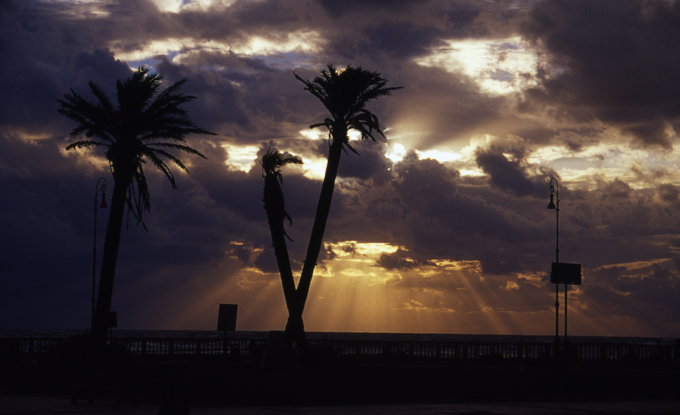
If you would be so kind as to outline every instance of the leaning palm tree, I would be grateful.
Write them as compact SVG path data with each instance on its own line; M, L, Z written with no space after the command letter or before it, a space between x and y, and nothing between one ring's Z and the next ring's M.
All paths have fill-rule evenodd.
M265 180L263 201L268 220L273 245L282 283L286 304L289 311L294 309L296 292L295 283L289 257L286 238L290 239L285 230L284 225L286 218L292 225L292 219L285 209L284 195L281 186L283 179L281 168L288 164L303 164L300 157L281 153L270 149L262 158L261 163Z
M185 144L185 136L189 134L215 134L193 125L182 105L197 98L178 92L187 79L176 82L160 92L162 76L149 72L148 67L141 67L126 81L117 80L117 107L113 104L100 87L90 81L89 86L97 101L90 102L71 89L59 102L59 113L76 122L76 126L70 133L71 137L86 136L68 145L67 150L81 148L106 147L105 156L109 162L114 181L114 187L104 246L100 281L92 331L93 338L105 340L111 306L112 294L122 226L126 207L146 229L142 219L144 211L150 212L150 197L143 166L148 160L168 178L172 186L176 188L175 177L165 161L169 161L183 171L189 171L180 159L167 150L177 150L205 158L201 153Z
M318 259L329 214L340 161L344 148L356 153L349 141L348 130L354 129L360 132L362 139L370 138L375 141L375 133L384 136L377 116L364 107L368 102L387 95L400 87L387 87L387 80L382 77L380 73L366 70L361 67L356 68L349 66L343 70L337 70L333 65L329 65L321 72L321 76L315 77L312 81L306 80L295 74L295 77L305 85L305 89L321 101L330 114L323 122L312 124L309 128L324 127L328 129L330 142L328 160L309 243L299 283L291 299L286 298L289 314L286 329L289 338L304 342L305 336L302 316L308 295L316 263ZM284 281L284 293L291 291L290 284L287 288ZM290 273L289 269L280 270L282 275ZM275 231L269 222L273 237ZM275 245L277 239L273 238Z

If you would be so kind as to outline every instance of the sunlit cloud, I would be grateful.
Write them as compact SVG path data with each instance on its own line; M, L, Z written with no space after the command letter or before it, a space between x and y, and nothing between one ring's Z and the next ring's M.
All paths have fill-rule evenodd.
M409 151L414 151L420 160L429 159L435 160L457 170L461 176L484 176L485 174L477 165L475 161L475 154L476 146L466 147L459 151L453 150L446 148L433 148L422 151L415 148L409 147L401 143L390 140L386 149L385 156L395 163L402 161Z
M433 49L431 55L414 60L418 65L441 68L449 72L463 74L476 82L482 91L490 95L502 95L519 92L537 84L535 77L536 73L537 55L528 44L518 37L503 39L478 39L450 40L446 41L446 46Z
M595 272L602 269L619 268L623 268L629 271L636 270L640 270L645 268L649 268L656 264L662 264L671 260L668 258L659 258L645 261L640 261L624 263L610 264L600 266L594 269Z
M403 160L407 153L407 149L403 144L397 143L390 143L387 148L386 157L395 163L399 162Z
M236 2L236 0L152 0L159 10L163 12L178 13L182 11L197 10L205 10L213 8L225 8Z
M351 256L355 254L365 256L369 259L375 259L385 253L394 253L401 247L392 245L388 243L369 243L353 241L344 241L333 244L328 244L328 247L337 255L341 257L346 256Z
M231 143L226 143L221 146L227 151L228 157L225 163L229 168L245 172L249 172L257 163L257 153L260 147L247 145L246 146L230 144Z
M303 159L304 164L300 166L304 176L310 179L317 180L322 180L325 174L327 163L327 159L322 157L312 157L308 156Z
M16 130L8 131L4 132L4 134L13 139L17 139L22 141L26 143L30 143L34 142L53 138L53 135L49 133L31 132L23 130Z
M442 163L461 160L464 156L459 153L434 149L424 151L420 151L416 150L416 152L419 156L420 159L433 159L438 161Z
M328 137L328 133L323 131L320 129L305 129L299 131L299 134L303 137L307 139L313 140L317 140L324 139Z
M70 13L70 17L77 19L102 18L108 17L110 14L106 7L109 2L105 0L48 0L45 2L58 4L62 3L71 6L67 9L61 11L64 13L68 11Z
M250 36L242 40L234 39L227 41L214 39L178 38L166 38L145 43L142 48L129 50L124 43L113 42L109 46L117 59L130 62L138 62L148 60L160 55L171 56L173 63L180 64L191 62L193 56L200 52L207 52L215 54L232 54L254 57L260 57L279 67L299 67L309 63L309 56L320 51L324 42L319 33L315 31L301 30L293 32L278 34L273 34L269 37L257 36Z
M110 169L108 160L104 157L95 149L82 149L66 150L65 146L59 148L59 153L64 157L70 158L74 159L77 165L81 167L93 167L98 171L106 172Z
M369 285L377 283L383 283L388 280L393 278L394 274L383 269L375 267L375 263L382 254L388 254L396 252L400 248L387 243L365 243L354 241L341 241L343 242L331 243L326 244L326 248L332 251L336 257L331 263L327 264L328 272L327 276L340 275L351 277L362 277L364 282Z
M650 151L610 142L603 141L598 144L586 147L579 151L565 151L565 146L547 146L534 150L526 160L530 163L542 164L557 170L565 184L575 185L582 189L595 190L598 185L595 179L611 181L617 178L626 182L632 189L641 189L653 187L661 183L680 184L680 175L675 167L680 163L680 154L676 148L670 151ZM640 177L640 171L651 173L661 170L665 173L655 180L651 180L647 177Z

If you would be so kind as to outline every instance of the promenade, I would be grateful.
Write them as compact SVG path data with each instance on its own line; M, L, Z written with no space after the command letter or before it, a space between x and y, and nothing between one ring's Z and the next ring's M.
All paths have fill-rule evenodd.
M297 358L292 349L259 339L232 339L228 341L199 338L116 339L106 353L95 359L79 341L72 342L48 338L28 339L8 338L2 343L0 365L0 414L158 414L160 403L177 401L187 404L195 414L491 414L680 414L680 407L677 344L642 344L638 342L581 343L570 349L568 361L563 351L546 342L484 342L472 341L438 342L431 341L322 339L304 359ZM77 396L77 404L70 403Z

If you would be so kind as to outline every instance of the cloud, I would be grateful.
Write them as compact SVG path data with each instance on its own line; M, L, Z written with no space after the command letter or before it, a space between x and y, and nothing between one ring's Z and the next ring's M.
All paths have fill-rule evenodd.
M382 254L376 262L376 265L388 270L407 270L428 265L435 265L432 262L412 259L407 256L407 252L403 250L400 250L392 254L386 253Z
M663 126L667 122L677 122L680 110L674 97L678 95L677 78L680 70L675 63L680 59L679 52L673 45L679 40L676 29L680 16L680 6L673 2L653 2L631 1L622 3L608 1L596 2L555 0L538 4L531 13L522 33L546 51L546 57L544 77L540 86L527 93L527 100L539 105L547 105L562 109L575 120L599 120L616 126L632 135L635 141L643 145L670 148L675 140L674 134L668 135Z
M501 189L513 193L518 196L537 195L544 193L545 175L530 177L525 164L523 150L520 148L510 149L515 154L509 154L514 160L509 159L501 148L492 145L489 149L478 149L476 156L476 162L481 169L490 176L491 183Z

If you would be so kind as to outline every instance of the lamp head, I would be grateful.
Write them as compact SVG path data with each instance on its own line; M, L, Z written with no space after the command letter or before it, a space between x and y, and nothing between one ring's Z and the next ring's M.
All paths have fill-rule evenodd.
M106 201L106 193L104 192L102 192L102 200L100 205L98 206L101 208L108 208L108 205Z
M547 207L547 209L556 209L556 206L554 202L554 193L551 193L550 196L550 201Z
M554 201L554 197L556 192L556 189L552 182L553 179L551 179L550 188L550 201L547 207L547 209L556 209L556 205Z

